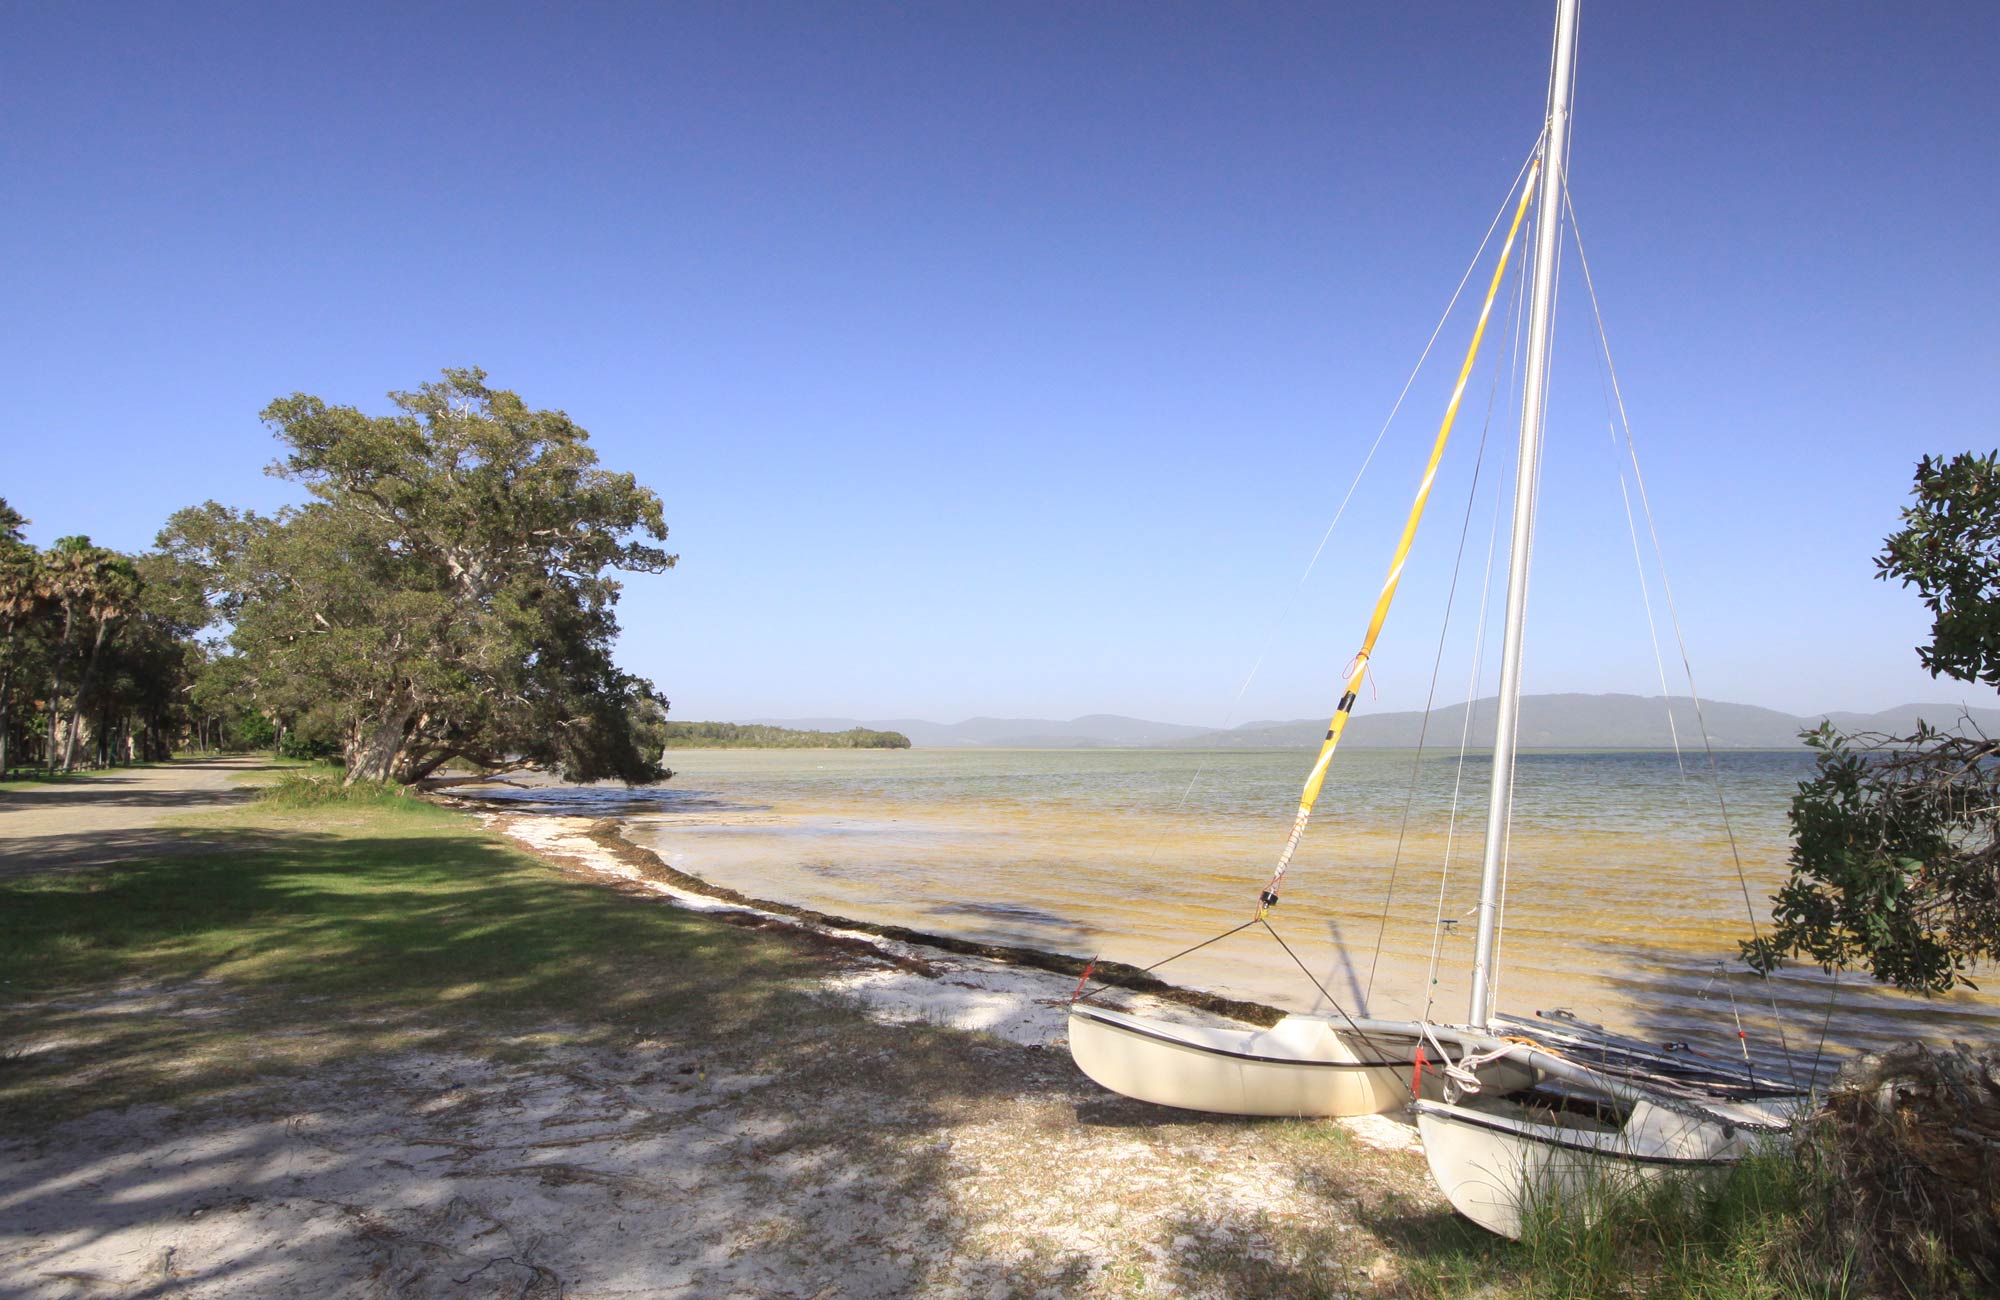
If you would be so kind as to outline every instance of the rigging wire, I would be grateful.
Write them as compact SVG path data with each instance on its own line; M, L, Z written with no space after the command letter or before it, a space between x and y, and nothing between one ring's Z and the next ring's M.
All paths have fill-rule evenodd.
M1693 707L1724 832L1754 938L1761 941L1761 932L1721 778L1712 738L1706 725L1704 707L1696 685L1683 627L1671 589L1661 539L1639 462L1628 413L1609 348L1608 338L1574 212L1565 187L1564 200L1592 308L1600 346L1624 437L1624 446L1650 536L1663 594ZM1768 973L1762 976L1789 1079L1796 1085L1798 1078L1784 1022Z
M1479 351L1490 321L1492 309L1508 268L1514 243L1533 200L1539 166L1531 166L1520 189L1520 197L1438 428L1426 464L1358 649L1341 673L1341 692L1314 762L1303 785L1292 825L1265 889L1258 896L1260 913L1276 905L1283 880L1307 829L1331 763L1351 716L1391 609L1469 384L1475 373Z
M1540 146L1539 137L1510 184L1502 201L1397 396L1299 578L1234 697L1220 730L1227 730L1236 722L1244 697L1297 606L1304 589L1385 438L1479 263L1491 238L1507 214L1508 205L1522 177L1534 161ZM1182 812L1208 765L1205 756L1174 807L1175 814Z
M1470 526L1478 499L1480 482L1505 355L1496 348L1487 406L1479 440L1440 630L1408 788L1378 924L1378 931L1364 992L1364 1009L1371 995L1386 937L1386 928L1421 775L1422 763L1461 573ZM1509 301L1508 318L1518 341L1518 326L1515 315L1525 277L1516 274L1516 291ZM1465 707L1470 710L1473 704L1469 698Z
M1490 625L1490 608L1504 478L1495 477L1488 540L1481 584L1481 600L1475 628L1471 673L1466 696L1467 708L1463 718L1447 824L1425 988L1426 998L1422 1019L1428 1023L1435 1000L1442 939L1447 929L1443 914L1462 796L1472 720L1482 678L1485 637ZM1515 299L1511 309L1516 326L1509 351L1507 392L1517 392L1521 360L1521 335L1525 327L1526 275L1517 278Z
M1221 729L1226 731L1236 720L1248 690L1296 608L1308 582L1349 505L1471 278L1478 268L1493 235L1506 217L1513 196L1541 151L1543 138L1539 135L1511 181L1503 199L1410 372L1340 502L1251 667L1238 688ZM1173 816L1181 815L1208 768L1211 756L1204 754L1173 807ZM1150 971L1246 928L1241 925L1143 969ZM1172 831L1162 828L1145 854L1148 864L1157 864L1160 849Z
M1140 969L1142 974L1148 974L1170 963L1208 946L1231 937L1256 923L1256 917L1225 931L1186 948L1168 957ZM1070 1002L1089 1001L1116 986L1105 982L1097 989L1087 993L1082 991L1083 984L1081 980L1077 991L1071 995ZM1086 966L1086 980L1091 967Z

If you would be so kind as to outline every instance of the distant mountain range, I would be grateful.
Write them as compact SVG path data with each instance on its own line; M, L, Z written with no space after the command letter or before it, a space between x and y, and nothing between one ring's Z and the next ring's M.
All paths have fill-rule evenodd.
M1326 732L1326 718L1249 722L1226 731L1095 713L1069 720L976 718L948 725L915 719L798 718L747 720L754 723L806 730L843 731L856 727L901 732L917 747L994 748L1175 748L1302 749L1315 747ZM1662 698L1622 694L1543 694L1522 698L1521 745L1532 748L1651 749L1670 747L1669 711L1683 745L1698 744L1701 732L1691 700L1675 696L1670 707ZM1939 728L1952 728L1965 716L1988 735L2000 730L2000 708L1968 708L1955 704L1909 704L1875 713L1835 712L1799 716L1752 705L1704 700L1700 713L1715 746L1736 749L1793 748L1800 732L1828 719L1842 730L1908 733L1920 718ZM1411 748L1419 743L1455 745L1467 720L1465 703L1435 709L1426 735L1421 712L1356 713L1343 739L1354 747ZM1487 747L1492 743L1497 700L1489 696L1472 704L1470 744Z

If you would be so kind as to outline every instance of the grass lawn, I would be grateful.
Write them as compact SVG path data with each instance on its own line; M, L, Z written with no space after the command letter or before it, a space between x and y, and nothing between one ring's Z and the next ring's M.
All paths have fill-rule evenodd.
M0 1125L16 1129L102 1106L170 1099L185 1106L268 1074L420 1043L498 1046L517 1052L555 1024L569 1041L667 1034L679 1039L727 1040L762 1022L800 1015L809 1002L799 983L819 962L801 946L705 920L561 874L485 832L464 815L399 797L375 803L292 810L262 803L181 819L203 835L201 850L99 869L0 881Z

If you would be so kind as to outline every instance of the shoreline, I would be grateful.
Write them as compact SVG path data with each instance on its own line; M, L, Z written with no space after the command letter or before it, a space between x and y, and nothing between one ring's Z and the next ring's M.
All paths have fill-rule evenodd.
M624 838L619 820L564 814L526 813L468 806L481 825L541 858L645 890L667 904L748 929L785 931L818 946L837 950L849 959L849 968L818 979L823 991L857 1001L870 1018L888 1025L939 1027L993 1036L1018 1045L1060 1052L1067 1061L1066 1008L1087 959L1030 948L993 945L827 915L780 902L754 899L676 870L653 851ZM1286 1012L1263 1004L1228 999L1176 986L1119 963L1100 963L1093 977L1121 990L1123 1009L1168 1019L1188 1019L1193 1012L1231 1020L1246 1027L1271 1025ZM1369 1148L1406 1153L1420 1149L1413 1123L1388 1113L1329 1120ZM1077 1086L1098 1087L1078 1073ZM1195 1115L1160 1107L1162 1115Z
M648 861L579 817L525 814L507 828L456 800L368 800L297 807L256 799L230 781L218 807L172 830L194 847L107 867L99 890L15 884L19 934L4 1027L19 1050L1 1083L15 1121L0 1138L0 1292L57 1300L91 1289L207 1300L239 1295L389 1293L473 1300L492 1295L780 1296L802 1300L924 1295L956 1300L1042 1297L1459 1296L1461 1277L1505 1255L1446 1216L1404 1124L1243 1119L1154 1108L1100 1089L1077 1071L1060 1041L1071 975L802 922L645 878ZM123 816L131 790L110 780L87 782L90 818ZM158 800L197 793L201 767L164 771Z

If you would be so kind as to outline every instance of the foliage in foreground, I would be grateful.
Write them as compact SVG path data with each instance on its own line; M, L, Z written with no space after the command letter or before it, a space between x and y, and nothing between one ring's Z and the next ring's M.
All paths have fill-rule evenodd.
M1686 1181L1606 1181L1575 1198L1532 1206L1520 1245L1496 1261L1533 1300L1839 1300L1846 1297L1908 1297L1912 1300L1978 1300L2000 1294L2000 1052L1980 1057L1964 1047L1946 1053L1911 1044L1848 1064L1821 1107L1798 1126L1793 1146L1763 1151L1710 1177Z
M1773 900L1773 933L1742 945L1746 959L1759 970L1774 970L1786 955L1803 955L1830 971L1865 965L1877 980L1907 990L1941 994L1960 984L1975 987L1974 968L2000 957L2000 742L1982 736L1941 733L1923 726L1909 736L1840 734L1827 724L1806 739L1818 752L1815 774L1801 784L1789 810L1794 835L1790 876Z
M388 804L396 807L413 802L402 787L379 781L346 782L338 769L317 768L312 770L289 770L282 773L275 780L259 789L257 797L259 801L276 807L298 809L342 805Z
M1772 1151L1745 1159L1706 1182L1611 1183L1593 1188L1574 1200L1538 1203L1527 1216L1516 1262L1523 1291L1537 1300L1606 1300L1614 1296L1662 1300L1816 1300L1851 1295L1840 1260L1822 1259L1815 1244L1824 1192L1811 1165L1786 1152Z
M1969 973L1980 963L2000 961L2000 743L1979 734L1954 734L1921 724L1911 735L1842 735L1829 725L1806 738L1818 751L1815 773L1801 784L1790 811L1794 842L1788 880L1775 899L1773 934L1743 944L1744 958L1766 973L1791 956L1805 956L1830 970L1860 965L1882 983L1931 994L1974 983ZM1902 529L1885 540L1876 576L1916 588L1934 617L1929 643L1916 649L1929 672L1969 683L2000 684L2000 453L1922 459Z
M838 732L791 729L766 725L711 722L667 722L661 731L668 747L700 748L709 747L802 748L844 749L849 748L909 748L912 742L900 732L874 730L857 727Z
M1799 1159L1813 1165L1812 1176L1826 1196L1829 1238L1856 1261L1858 1273L1873 1291L1949 1299L2000 1296L2000 1046L1978 1055L1961 1043L1947 1052L1912 1043L1847 1064L1825 1106L1802 1129Z

